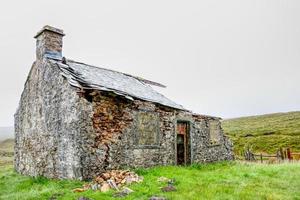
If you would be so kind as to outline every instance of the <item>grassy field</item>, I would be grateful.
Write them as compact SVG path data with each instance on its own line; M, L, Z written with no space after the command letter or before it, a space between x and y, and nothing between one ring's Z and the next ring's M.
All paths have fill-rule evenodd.
M157 167L146 170L137 170L137 173L144 176L144 182L128 186L135 191L128 196L121 199L148 199L153 195L166 197L171 200L223 199L253 199L257 200L262 199L282 199L286 200L293 199L300 199L300 163L288 164L267 165L259 164L245 164L234 162L225 162L221 163L202 165L198 165L187 167L178 167L174 166L164 167ZM104 193L91 191L91 190L81 193L73 193L72 189L82 186L82 182L78 181L50 180L42 177L32 178L26 176L22 176L13 172L12 168L9 164L8 166L2 166L0 170L0 199L7 199L11 200L18 199L77 199L82 196L94 199L117 199L112 197L113 192ZM156 180L162 176L176 179L175 185L178 190L166 193L161 191L160 187L167 185Z
M222 126L225 132L231 139L234 143L235 152L239 154L243 150L245 146L251 147L253 151L260 152L275 153L281 147L291 147L293 151L297 151L300 152L300 112L290 112L286 113L278 113L265 115L246 117L225 120L222 122Z

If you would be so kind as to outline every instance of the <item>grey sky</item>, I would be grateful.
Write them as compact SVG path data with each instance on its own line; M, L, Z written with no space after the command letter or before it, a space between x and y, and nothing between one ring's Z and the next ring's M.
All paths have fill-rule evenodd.
M194 111L200 113L220 116L225 118L274 112L300 110L300 0L256 0L234 0L178 1L171 0L99 1L63 1L59 0L45 1L30 0L20 1L9 0L1 3L0 10L0 42L1 68L0 91L1 95L0 104L0 126L13 126L13 115L17 107L26 77L35 58L35 45L34 34L47 24L64 29L66 35L64 39L63 55L68 58L136 75L165 84L168 88L160 90L168 97Z

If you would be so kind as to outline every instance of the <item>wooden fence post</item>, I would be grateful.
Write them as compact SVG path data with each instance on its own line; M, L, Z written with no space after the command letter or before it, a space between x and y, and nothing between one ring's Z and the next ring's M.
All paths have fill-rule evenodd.
M287 156L289 160L292 160L291 151L291 149L289 148L287 148Z
M285 147L284 152L284 159L287 159L287 149Z
M247 148L244 153L245 159L245 160L250 161L250 153L249 148Z
M284 160L284 154L283 149L284 148L280 147L279 151L281 159Z
M282 157L281 149L279 149L276 154L277 161L279 162L283 160Z
M260 157L261 163L263 163L263 157L261 152Z

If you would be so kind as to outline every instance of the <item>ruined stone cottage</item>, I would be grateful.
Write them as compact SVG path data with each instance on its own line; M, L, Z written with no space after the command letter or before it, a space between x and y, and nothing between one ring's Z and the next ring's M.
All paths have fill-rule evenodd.
M20 173L33 176L40 175L52 178L66 178L89 179L105 170L112 169L134 167L147 167L159 165L187 165L193 163L209 162L233 159L232 144L224 135L220 125L220 118L196 114L189 111L154 90L153 86L164 87L161 84L135 76L86 64L62 57L63 38L64 34L62 30L48 26L46 26L35 36L36 42L36 59L33 64L25 84L18 108L15 115L15 169Z

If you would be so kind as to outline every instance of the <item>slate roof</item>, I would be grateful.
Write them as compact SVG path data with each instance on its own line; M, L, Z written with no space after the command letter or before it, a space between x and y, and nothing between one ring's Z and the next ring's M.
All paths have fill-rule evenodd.
M182 106L174 102L167 98L163 95L154 90L149 84L162 86L160 84L127 74L103 68L97 67L82 63L71 60L66 60L66 64L62 64L62 61L54 60L51 59L51 63L58 65L62 72L62 75L67 78L68 81L72 86L85 89L94 89L104 91L109 91L113 92L118 95L120 95L132 100L135 99L139 99L182 110L186 110Z

